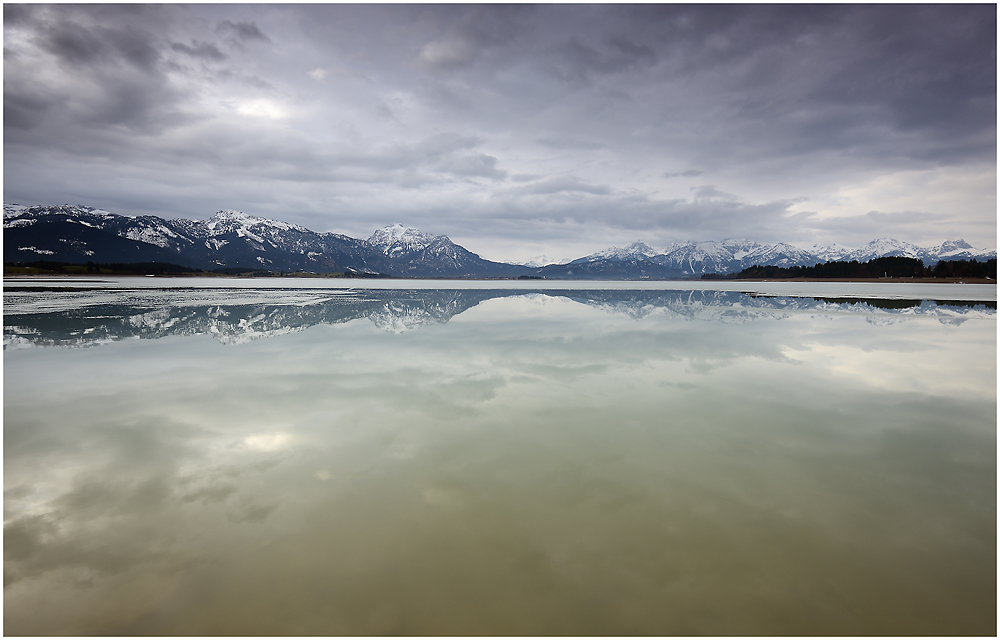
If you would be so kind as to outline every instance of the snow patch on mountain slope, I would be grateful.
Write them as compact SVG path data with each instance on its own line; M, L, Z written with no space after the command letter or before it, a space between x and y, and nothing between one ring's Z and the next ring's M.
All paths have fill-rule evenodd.
M27 205L22 205L15 203L4 203L3 207L4 209L4 219L11 218L15 218L21 216L23 212L29 208Z
M736 259L749 266L756 264L784 267L814 263L818 260L815 256L794 246L783 243L778 243L771 245L761 246Z
M248 238L258 243L263 244L265 240L260 236L253 233L244 227L240 227L236 229L237 236L243 238Z
M175 240L180 237L167 227L163 225L157 225L152 227L147 227L135 228L126 230L124 237L135 240L144 242L165 248L170 248L172 245L171 240Z

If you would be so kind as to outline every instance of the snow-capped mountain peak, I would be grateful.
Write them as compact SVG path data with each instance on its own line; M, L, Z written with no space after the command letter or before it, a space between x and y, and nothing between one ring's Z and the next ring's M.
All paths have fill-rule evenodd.
M841 260L864 262L878 257L891 256L907 257L919 259L925 259L928 254L926 250L909 243L890 238L878 238L864 246L843 256Z
M634 254L635 253L641 254L647 256L657 255L659 251L642 241L637 240L624 248L624 251Z
M996 257L996 252L983 249L977 249L968 244L964 239L945 241L941 246L936 249L928 250L933 253L935 258L943 260L967 260L971 259L982 260L987 260Z
M873 247L877 247L881 250L890 251L894 250L905 251L921 250L915 245L902 241L891 238L877 238L865 246Z
M570 259L565 258L555 259L545 255L539 255L522 262L516 264L518 264L533 268L537 268L553 264L564 264L570 262Z
M644 242L640 241L636 241L623 248L613 246L578 260L584 261L605 260L617 261L646 259L659 254L660 252Z
M853 251L853 248L835 243L828 245L814 245L805 249L823 262L840 260L845 256Z
M391 257L407 253L424 250L439 237L410 227L405 227L401 224L397 223L377 230L365 241L372 247Z
M249 215L239 211L231 209L224 210L221 210L212 216L209 220L214 221L230 220L235 221L246 221L252 223L262 221L265 219Z
M943 242L938 251L939 255L943 255L960 251L966 251L974 248L962 239Z
M211 234L230 232L241 228L246 229L256 227L260 227L283 231L293 230L303 232L308 232L306 228L293 224L249 215L239 211L230 209L220 211L204 222Z

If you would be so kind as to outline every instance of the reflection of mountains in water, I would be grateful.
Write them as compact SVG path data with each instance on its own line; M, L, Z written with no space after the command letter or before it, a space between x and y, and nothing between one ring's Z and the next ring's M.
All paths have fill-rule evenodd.
M996 315L996 302L893 300L753 296L737 292L711 291L601 290L287 290L120 290L20 292L15 289L4 293L4 349L37 346L85 346L132 338L151 339L174 335L210 335L229 345L299 331L316 324L336 324L364 318L383 329L397 333L430 324L441 324L485 300L524 295L556 296L638 319L657 313L679 318L737 322L747 322L762 318L781 318L791 312L811 310L826 313L845 312L867 314L875 324L890 324L910 316L934 316L949 324L959 323L972 315Z

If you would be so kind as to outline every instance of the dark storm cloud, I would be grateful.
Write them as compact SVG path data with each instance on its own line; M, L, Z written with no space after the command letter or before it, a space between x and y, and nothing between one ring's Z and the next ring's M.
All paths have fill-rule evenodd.
M239 22L235 23L229 20L224 20L217 25L216 29L216 33L230 36L239 42L246 42L256 40L264 42L272 42L270 37L265 34L254 22Z
M9 93L5 92L4 101L4 125L7 137L11 136L12 130L23 129L30 129L37 126L41 122L50 106L50 98L42 93L33 93L23 88L21 91Z
M169 126L187 121L188 117L174 110L179 96L162 83L146 74L103 72L85 73L86 79L98 91L70 96L49 87L32 86L29 78L9 76L4 98L6 137L12 144L38 142L39 138L51 140L53 147L86 151L80 144L98 135L96 130L80 131L74 140L58 140L70 130L79 127L99 129L118 125L134 132L154 134ZM115 155L126 156L131 150L121 148ZM42 129L41 125L51 126L35 136L33 132Z
M607 29L626 28L646 56L615 56L589 31L565 39L552 65L558 78L584 77L595 72L624 72L641 63L664 62L650 73L655 79L681 81L696 103L715 101L731 124L741 127L737 133L762 151L779 139L808 151L823 147L848 148L864 143L863 125L876 124L895 132L923 128L944 143L956 134L971 136L964 143L987 153L995 118L995 7L985 5L957 11L951 7L849 6L750 6L648 7L609 16ZM926 158L927 149L916 153Z
M5 3L3 6L3 14L4 24L8 26L16 26L21 24L30 19L31 12L28 6L20 4Z
M803 73L804 89L796 101L799 106L846 116L859 108L872 110L871 119L901 133L921 129L940 144L957 136L968 136L969 152L986 151L995 141L996 94L996 8L984 5L963 11L937 6L896 7L878 6L855 8L825 28L815 28L816 41L805 41L805 49L821 71L820 82L810 82ZM801 129L808 139L820 142L826 137L836 141L852 124L836 117L825 129L819 121L807 119ZM756 103L758 120L771 114L766 101ZM829 57L833 63L819 64L819 54ZM946 144L942 150L945 159L952 155ZM913 155L924 156L924 150Z
M957 132L980 129L995 118L996 70L996 22L995 7L982 6L966 12L956 12L945 6L915 6L906 12L891 11L890 7L871 7L850 21L853 32L852 42L861 49L850 61L828 77L828 82L814 90L815 98L834 103L874 103L882 105L894 114L894 125L901 129L936 128Z
M49 25L40 32L39 44L45 49L56 56L62 63L74 67L88 67L97 64L107 64L126 63L148 72L152 71L159 58L159 54L150 43L152 36L149 32L125 26L121 28L110 28L99 26L88 28L67 20L54 23Z
M35 144L46 145L66 136L69 128L78 142L92 137L94 129L119 125L134 131L155 132L183 119L173 109L182 97L170 86L162 69L158 39L152 31L135 25L133 12L125 10L117 24L102 14L100 22L85 14L81 20L80 7L33 7L19 12L15 22L40 50L51 55L54 63L68 74L61 80L52 75L54 69L5 64L5 133L15 144L29 141L18 133L18 129L35 129ZM63 144L74 144L66 139Z
M193 57L206 59L216 61L224 61L228 56L219 50L217 46L211 43L197 41L193 40L190 46L179 42L171 44L171 48L175 51L181 52Z
M471 64L494 49L510 43L523 28L523 22L531 11L529 7L478 5L447 10L442 13L432 10L436 19L442 21L443 32L438 38L426 43L420 50L419 61L428 69L445 71L454 70Z
M882 161L887 155L925 161L951 162L971 153L988 154L994 142L995 84L995 9L989 6L969 7L956 19L954 8L897 6L663 6L621 8L545 6L536 9L531 26L504 43L511 46L494 51L490 68L467 69L466 74L521 70L527 78L541 71L557 80L590 83L632 100L638 91L646 91L652 101L640 105L640 115L654 122L693 118L693 124L710 123L725 136L705 143L705 154L718 157L735 147L759 154L811 153L824 149L847 151L867 146ZM922 144L884 144L913 128L921 128ZM614 84L621 75L643 77L650 89L632 86L623 92ZM530 105L538 92L549 91L539 80L518 97ZM440 56L462 50L433 41Z
M562 81L573 81L586 82L593 73L603 74L616 73L641 65L651 65L655 63L658 56L652 47L637 44L623 36L615 36L607 39L598 46L583 42L576 38L572 38L561 47L561 62L555 67L557 75Z

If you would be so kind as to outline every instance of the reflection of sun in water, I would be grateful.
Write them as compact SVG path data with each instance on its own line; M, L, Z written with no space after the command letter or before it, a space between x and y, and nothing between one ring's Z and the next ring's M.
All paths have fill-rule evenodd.
M248 448L260 451L274 451L286 447L293 437L290 434L282 432L277 432L268 434L258 434L246 437L243 441L243 445Z

